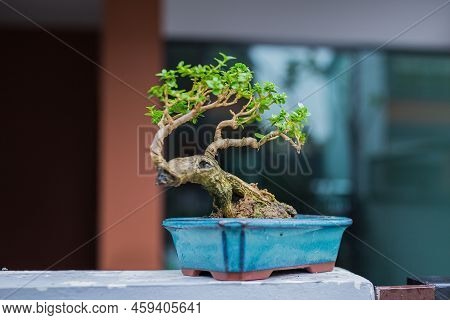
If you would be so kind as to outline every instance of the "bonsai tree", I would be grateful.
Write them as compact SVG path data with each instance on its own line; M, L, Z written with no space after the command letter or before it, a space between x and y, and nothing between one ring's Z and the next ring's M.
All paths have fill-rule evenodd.
M262 114L274 105L285 105L286 95L277 91L275 84L268 81L262 84L252 83L253 73L245 64L236 63L229 67L228 63L235 58L221 53L219 58L215 58L216 64L191 66L181 61L174 70L164 70L156 75L160 78L160 84L152 87L148 92L149 98L159 100L158 106L150 105L146 114L159 128L152 142L150 150L152 162L157 170L157 184L175 187L189 182L202 185L213 198L214 213L210 216L232 218L238 217L255 218L290 218L297 213L292 206L277 201L274 195L254 184L246 183L239 178L221 169L216 159L220 149L248 147L258 149L263 145L276 139L283 139L299 152L305 142L304 126L308 113L307 109L301 104L289 114L283 107L278 114L273 114L269 119L273 130L268 133L255 133L254 137L243 137L239 139L223 138L222 129L229 128L235 130L256 121L261 121ZM213 139L203 154L193 156L176 158L168 161L164 158L163 151L164 141L175 129L188 122L195 124L204 113L219 108L229 108L230 117L218 123ZM189 78L191 85L189 90L180 89L177 84L181 78ZM241 105L237 112L232 110L234 105Z

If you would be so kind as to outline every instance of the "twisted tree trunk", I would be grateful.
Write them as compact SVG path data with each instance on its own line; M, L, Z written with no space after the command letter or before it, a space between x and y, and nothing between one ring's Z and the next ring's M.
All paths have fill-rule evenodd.
M245 109L250 105L251 100L236 114L232 112L232 119L220 122L216 129L214 140L207 148L205 154L188 157L175 158L167 162L163 156L163 150L164 140L173 130L197 116L198 114L217 107L233 105L237 101L237 97L232 99L234 93L230 92L207 105L199 104L186 114L180 115L176 118L172 118L165 107L163 117L159 124L160 128L154 137L151 147L151 154L152 160L158 172L157 183L161 185L176 186L189 182L202 185L213 198L214 213L210 216L232 218L238 217L247 218L289 218L297 214L294 208L276 200L274 195L264 189L259 189L256 184L248 184L237 177L222 170L215 159L217 154L218 150L233 147L249 147L258 149L264 144L279 137L287 141L300 151L301 144L296 143L282 132L276 130L268 134L258 142L255 138L248 137L240 139L222 139L222 129L229 127L235 130L238 126L237 117L247 117L245 121L252 120L252 113L257 106L249 110Z
M157 183L169 186L178 186L188 182L202 185L209 193L213 198L213 205L215 210L212 214L211 217L242 218L290 218L296 214L295 209L288 205L277 201L274 195L263 189L259 189L256 184L248 184L237 177L222 170L215 159L208 156L197 156L178 158L173 159L166 163L166 166L158 168L158 172Z

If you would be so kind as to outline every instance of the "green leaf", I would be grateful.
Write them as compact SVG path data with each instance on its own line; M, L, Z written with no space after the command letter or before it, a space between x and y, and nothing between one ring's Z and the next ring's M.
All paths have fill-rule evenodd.
M228 56L221 52L219 54L223 59L224 62L226 62L230 60L236 59L236 58L232 56Z
M263 90L262 86L258 83L255 83L253 87L254 92L260 94L262 94Z
M256 138L262 139L266 136L265 135L258 133L256 133L254 134Z
M284 93L278 93L273 95L273 99L276 104L284 104L286 103L287 95Z
M263 87L264 92L268 93L272 93L276 92L275 85L274 83L270 82L264 82Z
M162 119L163 115L163 111L161 110L157 110L155 105L150 105L152 106L146 106L146 109L149 111L143 115L151 117L151 119L152 123L156 124Z

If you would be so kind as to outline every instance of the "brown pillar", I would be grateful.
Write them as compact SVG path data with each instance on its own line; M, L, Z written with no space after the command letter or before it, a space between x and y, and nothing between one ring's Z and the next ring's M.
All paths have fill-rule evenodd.
M105 0L104 6L101 65L108 71L101 72L101 106L99 114L100 127L99 162L99 231L102 235L99 240L98 253L98 268L103 269L154 269L162 267L162 232L161 223L163 210L162 206L163 196L151 177L138 175L137 126L150 123L144 116L147 101L145 97L146 91L155 81L154 74L162 68L162 42L159 32L160 14L158 0L135 0L131 1Z

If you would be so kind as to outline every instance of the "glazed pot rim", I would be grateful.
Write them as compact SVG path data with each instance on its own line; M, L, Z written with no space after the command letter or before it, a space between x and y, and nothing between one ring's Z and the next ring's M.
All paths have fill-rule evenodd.
M260 227L269 228L288 228L311 227L345 227L352 224L352 219L345 217L329 216L307 215L298 215L291 219L269 219L247 218L205 218L195 217L173 218L165 219L162 224L164 228L206 228L229 227L245 227L256 228Z

